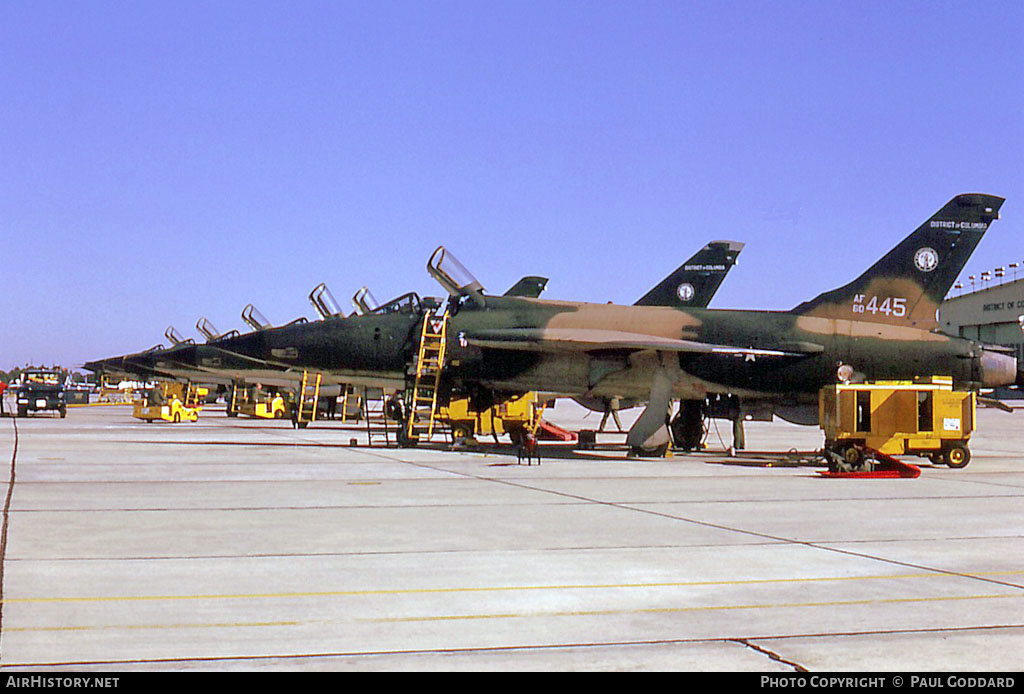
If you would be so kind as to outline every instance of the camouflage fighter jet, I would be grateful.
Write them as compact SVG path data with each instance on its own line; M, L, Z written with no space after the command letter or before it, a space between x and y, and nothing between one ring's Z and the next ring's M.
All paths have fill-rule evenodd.
M966 194L954 198L858 278L787 311L755 311L598 304L491 296L443 246L428 261L428 270L450 294L448 335L457 336L448 354L445 378L454 392L520 393L534 390L574 397L623 397L646 401L647 407L628 433L627 443L637 451L662 451L671 441L666 423L672 398L700 404L711 394L736 397L743 408L770 408L782 418L804 424L817 424L817 392L826 385L854 380L906 380L939 374L953 377L956 388L979 388L1020 382L1016 358L995 347L939 333L935 311L997 213L1004 199L990 195Z
M151 374L156 377L197 381L219 379L221 383L255 382L278 387L293 387L301 381L304 369L322 373L327 384L396 388L404 386L407 354L415 341L425 306L437 306L437 300L421 299L416 293L407 293L365 315L346 318L340 314L312 322L298 320L280 327L265 327L242 334L217 335L202 319L197 326L208 338L205 344L183 343L168 349L153 349L141 353L86 363L83 368L94 371Z
M286 388L297 386L306 370L323 374L323 384L335 388L350 385L400 391L406 387L409 362L413 359L423 319L427 311L436 312L440 305L439 300L408 293L380 307L365 285L352 297L355 313L346 320L324 283L310 292L309 299L323 320L310 322L300 319L276 329L249 303L241 316L253 329L250 333L221 335L203 318L195 327L208 338L206 345L187 345L165 352L148 353L131 361L153 370L194 380L201 374L235 383L247 382ZM698 302L708 299L725 275L719 266L731 267L743 244L715 241L688 261L690 267L677 269L644 298L649 301ZM548 278L526 275L505 292L504 297L534 299L546 288ZM146 355L158 360L155 364L146 361ZM679 288L688 281L691 288Z
M707 307L732 267L737 263L738 257L745 245L739 241L711 241L666 277L633 305L640 306L673 306L683 308L703 308ZM610 415L613 419L619 431L623 429L618 414L620 410L632 408L643 403L622 397L606 398L592 398L576 397L575 401L593 411L602 412L602 419L598 429L602 432Z
M251 303L242 310L242 319L254 329L243 335L234 330L223 335L204 317L195 326L206 339L205 345L183 338L172 326L164 333L172 347L157 346L142 352L89 362L82 368L97 372L160 380L171 380L218 385L223 389L248 382L283 388L295 388L301 383L304 369L322 374L324 395L329 396L348 385L399 390L405 386L406 366L414 349L425 310L436 310L441 304L435 299L409 292L381 306L365 286L352 297L357 312L347 319L326 285L322 283L311 291L308 298L322 319L312 323L300 318L284 326L273 327ZM547 278L531 276L522 278L506 295L537 297L547 284Z

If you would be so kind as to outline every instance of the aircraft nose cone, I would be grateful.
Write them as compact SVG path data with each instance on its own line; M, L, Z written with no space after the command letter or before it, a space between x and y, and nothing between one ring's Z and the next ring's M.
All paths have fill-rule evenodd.
M1009 355L987 350L983 350L981 358L982 384L987 387L994 387L1015 384L1017 377L1017 359Z

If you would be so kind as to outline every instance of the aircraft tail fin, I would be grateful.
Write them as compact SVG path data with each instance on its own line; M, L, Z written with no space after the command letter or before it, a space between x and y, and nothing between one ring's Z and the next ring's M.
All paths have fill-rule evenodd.
M527 276L522 278L505 293L504 296L531 298L538 298L545 288L549 278L534 276Z
M998 218L1003 198L982 194L963 194L955 197L858 278L844 286L825 293L794 308L793 312L802 315L882 323L928 329L938 328L936 311L991 223Z
M736 262L738 256L745 244L733 241L713 241L680 266L634 304L640 306L669 306L702 308L707 306L728 272Z

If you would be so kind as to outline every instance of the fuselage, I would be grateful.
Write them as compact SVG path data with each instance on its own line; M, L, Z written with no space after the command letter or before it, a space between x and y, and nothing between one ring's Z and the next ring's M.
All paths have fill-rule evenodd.
M484 389L514 393L541 391L569 396L647 399L656 371L670 376L673 398L698 399L716 393L787 405L815 404L820 388L846 378L866 380L904 380L935 375L952 376L958 389L1012 383L1016 375L1016 359L986 350L977 342L911 327L800 315L792 312L697 309L599 304L488 296L485 308L466 301L450 312L445 379L458 395ZM305 369L323 374L326 383L403 389L422 325L423 311L411 309L271 328L199 345L183 345L116 359L158 377L165 373L196 382L260 382L267 385L295 386ZM544 339L548 336L600 335L604 333L685 341L697 349L638 348L613 341L582 346ZM494 330L527 330L536 341L507 348L474 344L473 337Z
M914 328L865 322L802 316L789 312L644 307L487 297L486 310L467 304L453 316L449 334L473 336L497 326L559 332L604 330L752 349L746 354L687 351L671 352L668 365L665 352L614 348L578 350L553 348L501 349L453 343L450 353L451 375L458 383L480 383L489 388L508 391L541 390L569 395L644 398L649 391L653 369L668 368L676 372L672 395L683 399L701 398L710 393L729 393L749 398L815 402L821 387L839 381L838 368L848 364L848 373L867 380L903 380L940 374L952 376L957 387L978 387L987 381L982 371L981 346L969 340ZM1000 363L1012 383L1016 364ZM777 353L773 355L754 354L753 349Z

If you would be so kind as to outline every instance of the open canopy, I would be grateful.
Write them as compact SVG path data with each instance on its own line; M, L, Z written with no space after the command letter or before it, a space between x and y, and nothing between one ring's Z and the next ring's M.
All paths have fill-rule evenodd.
M193 340L184 338L177 329L169 325L164 334L172 347L181 344L188 344L193 343Z
M379 304L368 288L363 285L355 294L352 298L352 303L359 315L364 315L374 312L379 306Z
M220 336L219 332L207 318L201 317L196 324L196 329L206 338L207 342L215 340Z
M336 316L343 317L343 312L341 307L335 299L325 283L321 283L313 289L309 295L309 300L323 319Z
M243 310L241 314L242 319L251 327L255 330L262 330L271 326L270 322L266 319L264 315L250 303Z
M436 249L427 264L428 271L445 289L452 296L471 296L483 293L483 287L479 282L451 253L442 246Z
M207 342L211 342L222 339L238 335L238 330L232 330L227 333L220 333L207 318L203 317L197 321L196 326L197 330L205 337Z

